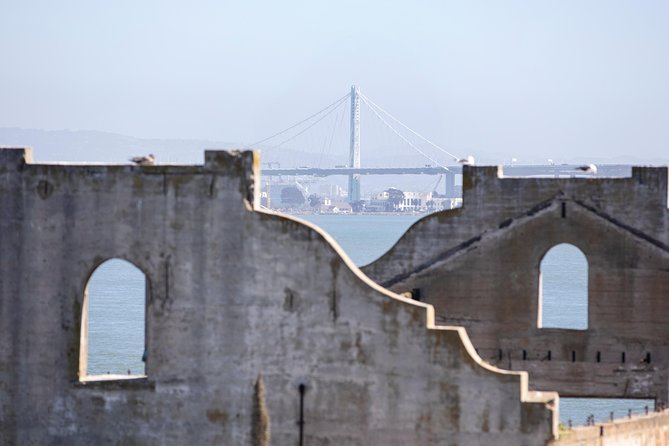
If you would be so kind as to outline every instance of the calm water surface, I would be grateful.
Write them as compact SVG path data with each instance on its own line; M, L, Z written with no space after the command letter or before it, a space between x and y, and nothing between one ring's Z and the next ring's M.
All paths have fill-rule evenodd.
M97 269L89 283L89 374L119 373L144 374L144 365L142 359L144 348L144 274L124 260L110 260ZM543 326L582 329L587 327L587 262L578 249L570 245L558 245L551 250L542 263ZM356 264L365 265L384 254L420 216L368 215L301 215L300 217L321 227L333 236ZM565 423L571 419L575 425L584 423L589 414L594 414L598 421L607 420L611 411L618 417L626 416L628 409L633 409L634 413L642 413L647 404L652 411L653 401L644 400L561 399L560 420Z
M89 349L88 374L93 375L111 373L140 375L144 374L144 365L142 358L144 349L145 277L141 271L128 262L115 259L106 262L96 269L88 284L89 302Z

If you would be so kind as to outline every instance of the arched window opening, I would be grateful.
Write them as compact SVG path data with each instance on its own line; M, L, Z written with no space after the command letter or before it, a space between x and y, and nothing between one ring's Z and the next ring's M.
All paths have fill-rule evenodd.
M132 264L122 259L112 259L103 263L93 272L86 286L82 316L82 329L80 355L80 379L85 380L136 378L145 375L145 306L148 284L144 273Z
M571 244L559 244L550 249L543 258L540 265L538 328L559 328L584 330L588 328L588 262L582 251Z

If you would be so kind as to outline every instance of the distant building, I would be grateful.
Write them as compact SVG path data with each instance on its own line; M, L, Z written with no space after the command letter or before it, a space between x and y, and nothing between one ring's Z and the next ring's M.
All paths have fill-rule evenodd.
M415 192L409 191L403 193L403 197L396 207L396 211L403 212L433 212L450 209L461 206L462 202L462 198L451 198L431 192ZM389 205L390 195L387 190L371 196L365 205L365 210L369 212L383 212L392 211L390 204Z
M350 204L344 201L333 202L329 200L324 200L320 207L319 211L322 213L333 214L350 213L352 212L352 208Z
M382 212L386 211L389 195L387 191L382 192L378 193L371 196L369 202L365 205L365 210L369 212Z
M266 208L271 208L271 203L270 196L268 191L262 191L260 195L260 205Z
M268 192L268 207L275 209L295 209L302 208L307 201L303 192L293 183L286 183L282 184L270 184Z
M399 210L403 212L413 211L416 212L426 211L427 207L426 203L431 199L432 193L414 192L404 192L404 196L403 200L399 204Z
M435 196L433 194L432 198L426 202L426 208L427 212L433 212L461 207L462 205L462 198L451 198L443 196Z

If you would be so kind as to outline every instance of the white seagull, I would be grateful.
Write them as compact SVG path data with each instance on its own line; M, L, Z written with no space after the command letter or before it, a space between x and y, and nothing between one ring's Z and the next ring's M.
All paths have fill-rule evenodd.
M149 165L154 165L155 163L155 157L152 153L148 155L144 156L137 156L129 159L129 160L138 165L146 166Z
M475 163L475 158L471 155L470 155L465 158L459 159L458 158L457 162L464 165L474 165Z
M589 164L585 165L579 166L575 169L588 173L595 175L597 174L597 166L593 164Z

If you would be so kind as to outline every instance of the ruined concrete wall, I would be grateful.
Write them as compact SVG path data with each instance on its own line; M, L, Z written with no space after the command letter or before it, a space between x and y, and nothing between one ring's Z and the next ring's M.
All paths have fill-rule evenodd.
M363 269L373 280L398 292L418 289L422 300L434 305L438 323L464 325L483 359L506 368L530 371L530 387L556 390L563 396L619 397L667 399L667 368L669 364L669 248L669 219L667 209L667 168L633 168L632 178L505 178L497 167L465 167L464 172L464 200L462 208L431 215L417 222L386 255ZM588 330L538 328L541 259L550 248L561 243L572 243L585 254L588 262ZM643 362L650 352L651 363Z
M669 413L665 412L627 419L619 420L609 423L603 423L592 426L580 427L560 433L559 439L550 442L550 446L664 446L669 444Z
M0 444L137 444L248 444L263 431L264 412L270 416L272 444L297 444L300 388L304 384L305 444L404 445L408 444L473 445L479 444L538 445L552 437L556 424L556 394L527 392L527 374L501 371L481 363L462 328L434 326L432 306L406 300L369 281L325 234L307 224L278 215L254 211L257 160L252 153L207 152L205 166L32 165L29 151L0 149ZM86 284L93 270L109 257L130 260L145 273L149 284L146 305L146 378L84 381L80 366L81 328ZM260 375L265 389L259 394L257 383Z

